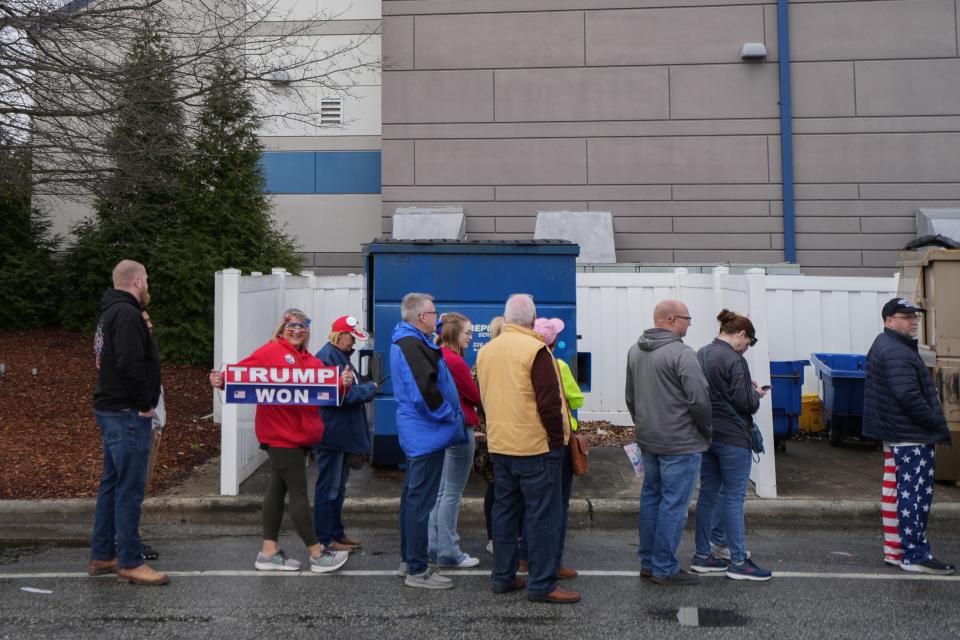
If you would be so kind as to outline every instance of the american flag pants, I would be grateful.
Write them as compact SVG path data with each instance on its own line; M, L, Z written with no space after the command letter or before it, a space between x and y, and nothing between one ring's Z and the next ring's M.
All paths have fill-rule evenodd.
M881 504L881 515L884 540L884 562L895 565L919 562L932 558L930 547L925 535L933 496L935 445L891 446L884 442L883 450L884 464Z

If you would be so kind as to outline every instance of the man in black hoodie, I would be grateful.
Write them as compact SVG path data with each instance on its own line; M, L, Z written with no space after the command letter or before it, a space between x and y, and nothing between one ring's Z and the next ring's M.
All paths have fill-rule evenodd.
M142 309L149 301L148 277L144 266L131 260L122 260L113 270L113 287L106 290L101 301L101 315L94 342L98 379L93 400L96 421L101 432L104 454L103 472L98 493L91 547L90 575L117 574L120 581L151 585L167 584L169 576L155 571L144 563L139 535L139 524L145 488L147 466L152 440L151 432L154 409L159 401L161 370L157 348L142 314Z

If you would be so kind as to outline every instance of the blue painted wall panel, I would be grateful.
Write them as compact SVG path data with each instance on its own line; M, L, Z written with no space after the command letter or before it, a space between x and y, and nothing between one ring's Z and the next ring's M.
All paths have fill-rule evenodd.
M265 191L272 193L307 194L315 193L316 187L316 173L315 169L316 159L314 152L265 152L262 157L266 184Z
M316 193L333 194L379 194L381 190L381 153L377 151L344 151L342 152L317 152L316 169Z
M264 152L263 161L267 192L282 194L379 194L381 190L381 151L323 151L319 152Z

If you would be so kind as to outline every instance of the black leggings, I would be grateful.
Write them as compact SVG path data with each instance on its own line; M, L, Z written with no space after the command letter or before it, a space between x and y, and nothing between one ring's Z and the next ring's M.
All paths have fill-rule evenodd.
M283 514L285 496L289 491L289 512L295 528L305 545L309 547L318 543L307 497L305 454L302 448L284 448L270 447L268 451L271 467L270 483L263 500L262 517L264 540L278 541Z

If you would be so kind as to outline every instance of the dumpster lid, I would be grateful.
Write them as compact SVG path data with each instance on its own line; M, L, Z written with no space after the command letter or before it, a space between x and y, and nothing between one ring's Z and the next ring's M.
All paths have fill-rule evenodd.
M383 238L361 246L363 255L382 253L421 253L456 254L472 253L477 254L530 254L579 255L580 246L565 240L478 240L470 241L448 240L399 240Z

